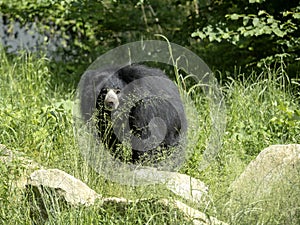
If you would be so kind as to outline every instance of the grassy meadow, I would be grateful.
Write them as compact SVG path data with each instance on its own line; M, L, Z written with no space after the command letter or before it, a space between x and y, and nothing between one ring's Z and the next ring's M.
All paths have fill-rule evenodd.
M233 74L228 79L220 81L220 86L226 102L226 129L223 139L222 146L215 159L205 170L199 170L199 165L209 131L209 108L204 97L191 93L197 111L197 115L188 113L188 117L198 122L200 128L193 135L197 140L190 158L180 171L199 179L209 185L210 195L210 204L205 207L192 205L205 213L230 224L253 224L253 219L247 212L248 208L238 217L230 212L226 205L229 200L228 187L243 171L247 164L256 157L261 150L272 144L300 143L300 132L299 83L295 80L289 80L282 62L276 69L266 66L262 73L243 74L239 73ZM72 104L77 83L76 79L61 78L51 70L51 62L45 57L22 54L18 56L8 56L4 51L0 49L0 144L6 145L10 149L36 161L47 168L56 168L61 169L81 180L94 190L106 197L112 196L136 199L178 198L159 185L140 187L129 187L110 182L105 180L91 168L87 164L82 158L73 134L72 113ZM157 204L151 204L151 200L139 203L131 204L121 209L114 206L69 207L59 203L46 205L47 209L48 221L41 221L35 215L37 208L36 203L28 201L28 195L20 195L12 185L23 169L20 163L13 161L7 165L0 163L0 224L40 224L44 222L48 224L193 224L184 218L182 214L173 208L167 208ZM284 214L289 210L287 205L272 205L268 210L256 215L257 224L290 224Z

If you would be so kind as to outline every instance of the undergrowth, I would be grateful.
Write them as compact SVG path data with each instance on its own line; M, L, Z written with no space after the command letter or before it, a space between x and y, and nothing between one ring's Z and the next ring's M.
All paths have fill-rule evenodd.
M194 101L197 114L188 111L188 117L197 122L199 126L192 138L197 138L191 157L180 171L202 180L209 186L211 197L211 204L206 208L198 207L208 214L229 223L250 224L252 218L235 221L233 217L228 217L226 206L229 199L228 187L243 171L249 162L254 159L261 150L270 145L277 144L300 143L300 118L299 99L295 98L294 89L289 88L292 82L288 78L283 67L272 69L266 66L265 70L261 73L241 74L222 82L221 90L225 97L226 107L226 117L227 124L222 146L215 159L206 170L200 170L198 166L209 135L209 108L204 96L195 94L190 98ZM87 164L82 158L73 136L72 113L73 99L75 90L70 92L67 83L54 82L54 76L49 69L50 62L45 57L37 57L25 53L18 56L8 56L0 49L0 143L17 152L21 152L48 168L59 168L71 174L85 182L93 189L105 196L125 197L131 199L157 198L161 197L175 198L160 185L141 187L132 187L119 185L105 180L91 168ZM175 209L162 207L146 201L139 204L132 204L118 210L112 206L84 208L86 207L70 208L64 207L59 204L47 211L48 217L47 224L186 224L190 223ZM31 224L34 217L34 205L16 190L12 188L12 184L22 171L22 167L16 162L12 161L9 165L0 163L0 223L7 224ZM284 218L284 213L289 210L282 200L282 205L272 205L268 212L259 214L260 221L266 221L273 216L272 211L281 211L283 216L277 222L289 222L288 218Z

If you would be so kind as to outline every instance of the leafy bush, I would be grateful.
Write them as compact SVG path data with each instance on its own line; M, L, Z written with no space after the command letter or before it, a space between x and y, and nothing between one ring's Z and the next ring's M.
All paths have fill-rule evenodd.
M134 0L120 1L89 1L67 0L59 1L55 0L43 1L23 0L21 5L18 0L0 1L1 13L11 24L11 32L13 28L13 21L18 20L24 25L28 22L35 22L39 27L41 33L46 34L46 42L52 39L59 41L59 51L64 62L71 61L76 64L81 63L88 65L98 56L108 50L125 43L147 39L156 39L155 34L159 33L164 35L172 42L188 47L202 57L211 67L232 71L234 67L248 67L252 69L263 68L264 63L269 65L280 59L284 59L292 70L289 76L295 77L300 70L299 59L300 46L299 33L300 6L298 1L289 1L284 4L280 1L262 0L223 1L215 0L205 2L190 0L170 1L172 0L162 1L157 0L149 1ZM70 69L76 70L76 66Z
M229 68L233 65L250 67L252 68L261 67L265 64L270 65L283 58L287 63L297 65L297 69L299 74L300 32L299 30L300 18L300 6L298 1L289 1L284 4L280 1L260 0L249 0L249 2L244 0L239 2L238 4L233 1L213 1L212 8L212 17L204 27L200 26L198 30L192 33L192 37L199 38L205 47L205 51L219 52L217 62L223 64L218 67ZM222 9L226 12L214 18L215 14L221 12ZM220 44L212 45L211 42L216 42ZM212 53L210 56L216 58Z
M13 23L16 19L23 25L29 22L35 22L39 28L41 33L47 35L46 42L56 37L59 37L59 45L64 61L72 60L78 63L83 63L90 64L95 58L109 49L128 42L137 41L143 39L154 38L155 33L164 33L168 36L172 35L178 30L181 23L181 19L185 17L187 9L171 1L152 1L151 3L147 1L86 1L70 0L56 1L58 0L45 1L23 0L21 5L17 0L0 1L1 13L11 25L10 33L13 29Z

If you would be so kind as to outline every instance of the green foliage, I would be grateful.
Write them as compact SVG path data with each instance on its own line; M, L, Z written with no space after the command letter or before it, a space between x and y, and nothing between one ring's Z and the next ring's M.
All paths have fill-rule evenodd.
M74 63L83 63L87 66L98 56L112 48L131 41L139 41L142 39L154 38L154 34L159 33L163 33L168 36L174 35L181 23L182 19L188 15L188 9L186 5L179 5L170 0L166 1L135 1L131 0L125 1L89 1L67 0L59 1L55 0L38 2L31 0L23 0L22 4L16 0L8 1L0 1L1 12L11 23L10 33L13 31L13 21L17 20L24 25L28 22L35 22L39 28L40 33L47 35L45 42L52 38L59 37L60 45L58 52L63 54L63 61L71 61Z
M288 88L283 88L281 81L285 79L284 77L280 76L280 71L269 70L269 72L264 72L257 77L256 73L251 74L248 78L241 77L242 81L231 80L227 85L228 88L225 92L229 91L227 95L228 100L231 107L230 109L228 121L228 135L240 144L243 150L242 157L247 157L251 158L259 153L255 149L261 149L269 145L279 143L297 143L297 139L300 126L300 121L298 115L297 102Z
M298 181L292 180L289 187L295 197L291 202L292 208L282 199L290 194L285 192L288 189L286 184L278 184L277 189L281 193L277 193L272 196L275 199L267 199L265 204L269 207L255 208L258 204L253 198L253 205L239 205L238 201L234 207L238 207L237 215L233 214L234 210L229 207L230 194L227 189L233 181L242 173L247 165L259 154L261 150L273 144L280 144L299 143L300 124L299 109L299 99L295 98L292 92L289 88L289 81L283 66L281 69L272 69L268 68L260 74L254 72L250 75L240 74L228 78L221 87L226 100L226 107L227 111L226 116L227 126L223 142L223 146L216 159L206 171L198 171L194 164L201 154L201 148L195 147L195 152L199 153L195 158L191 158L188 163L188 168L183 171L201 179L208 185L213 196L212 203L209 207L209 212L215 212L219 219L229 222L229 224L252 224L256 221L265 221L257 224L298 224L292 221L298 221L291 214L291 212L297 212L298 198L299 193L298 189L291 188L293 183ZM203 136L200 130L198 136Z
M66 56L86 56L87 52L92 52L93 48L101 49L101 46L99 42L102 37L96 37L95 31L101 30L102 25L99 21L104 20L103 5L101 2L95 1L76 1L72 0L58 1L55 0L51 1L40 1L37 5L36 1L27 0L20 4L20 1L5 1L1 3L2 14L11 20L11 26L13 26L13 22L16 18L20 23L24 25L28 22L36 22L41 34L46 34L45 42L48 42L50 38L57 37L61 38L61 42L59 44L61 48L59 50ZM85 59L80 60L87 60L91 63L92 58L88 57ZM95 13L90 13L92 11Z
M70 94L68 94L68 100L64 100L66 93L60 96L63 84L59 87L53 84L51 75L48 65L48 60L43 57L30 55L25 53L20 54L20 56L11 58L6 55L2 48L1 53L0 81L1 85L0 104L0 127L1 131L0 138L0 143L5 143L8 147L15 148L21 148L30 155L36 158L45 160L52 159L59 160L60 148L66 144L66 138L72 137L72 128L69 123L71 116L71 103ZM65 134L58 132L62 130L69 131ZM31 147L35 147L36 151L32 151ZM55 144L53 147L53 140Z
M137 188L121 186L117 184L106 181L91 168L87 164L82 158L73 136L72 119L71 110L72 106L73 92L65 88L65 83L60 83L58 77L51 74L47 58L25 54L9 57L2 49L0 60L0 129L0 143L7 145L10 149L16 149L44 165L65 170L86 182L89 186L105 196L118 196L133 199L140 199L152 197L165 197L171 195L162 188L157 186L149 186ZM298 103L289 90L285 70L267 70L258 76L256 72L247 77L243 74L227 80L223 86L223 92L226 97L228 126L223 140L223 146L216 159L205 171L198 171L198 163L208 138L209 122L209 108L203 96L188 90L196 106L195 110L188 111L193 125L197 125L191 137L199 141L193 145L194 151L182 171L201 179L209 186L212 200L212 204L208 205L205 212L225 221L229 221L235 224L236 220L231 220L225 212L224 207L228 201L227 190L230 184L243 170L246 165L264 148L271 144L300 143L300 124ZM81 224L99 223L103 224L118 223L136 223L143 224L148 221L153 224L166 223L172 224L177 223L181 224L188 223L175 209L162 207L146 201L139 204L133 204L121 209L107 205L99 211L99 207L83 208L64 208L58 203L52 208L50 203L48 210L48 222L58 224L72 223ZM23 224L32 224L32 213L36 212L37 206L20 197L12 187L12 182L18 178L23 169L19 162L13 161L7 166L0 165L0 223ZM269 209L270 215L262 213L258 215L261 219L273 217L272 211L281 212L288 214L288 208L282 200L282 205L270 205L275 210ZM248 225L247 216L238 219Z
M18 56L9 56L0 48L0 143L5 145L14 152L15 156L25 156L38 162L45 167L62 169L86 182L90 187L105 196L115 196L126 197L130 199L139 199L160 197L169 198L170 194L162 188L157 186L153 187L148 186L139 188L126 187L108 182L97 173L83 160L73 135L72 117L73 101L73 92L66 89L64 83L54 82L49 69L48 58L23 53ZM144 201L140 203L133 203L123 208L107 204L103 206L99 205L92 207L68 207L53 194L38 198L31 198L36 192L25 193L16 187L16 183L25 172L25 163L17 158L4 163L0 153L0 224L30 224L35 223L60 224L117 224L121 223L136 224L159 224L163 223L170 224L191 224L181 212L172 207L168 207L149 201ZM44 207L44 211L38 210L42 200Z
M228 45L231 46L230 54L234 61L238 66L257 67L263 67L265 61L269 65L283 58L290 64L294 64L298 63L299 57L299 42L300 8L299 2L289 2L286 4L281 4L277 1L250 1L246 6L246 1L231 5L233 1L220 2L212 13L218 13L222 7L226 6L230 7L226 11L226 15L216 20L214 19L204 26L192 33L192 37L198 38L203 40L208 49L211 42L219 42L213 46L218 46L216 51L222 52ZM217 55L225 60L224 66L228 68L233 61L228 58L228 54L221 56L225 53Z
M206 141L209 135L209 108L204 97L189 90L197 111L189 111L194 117L191 123L198 125L192 135L198 142L193 145L194 151L182 171L201 179L209 185L212 196L212 203L205 211L219 218L236 224L241 221L245 224L251 224L246 216L242 215L239 221L230 218L224 213L228 199L227 187L243 170L246 165L264 148L272 144L300 143L300 122L299 101L289 88L292 82L285 71L283 59L294 66L299 56L299 5L287 2L287 6L274 1L262 0L236 1L212 1L198 6L197 1L112 1L38 1L29 0L23 1L0 1L1 13L12 20L16 18L21 22L38 21L41 30L49 35L60 35L64 37L63 50L69 64L69 55L75 65L61 63L54 67L47 58L23 53L18 56L9 56L1 49L0 56L0 143L24 153L47 166L63 169L81 179L98 192L108 196L117 196L138 199L160 195L164 197L168 194L161 193L157 186L137 188L121 186L105 181L83 161L73 136L72 119L71 112L75 80L71 77L61 76L79 70L78 63L88 64L97 56L111 47L130 41L151 37L153 33L163 33L172 41L188 46L210 60L210 64L230 68L234 65L261 66L267 65L261 73L254 72L250 75L237 73L237 76L229 76L222 88L227 103L227 127L223 142L223 146L216 159L205 171L198 171L198 164L206 145ZM185 223L184 219L173 209L167 209L144 202L140 205L134 204L119 210L110 206L103 208L79 208L63 209L55 208L48 223L79 224L144 223ZM8 166L0 165L0 223L22 224L32 224L29 207L26 200L19 197L11 188L11 183L19 174L22 169L17 162L13 162ZM269 215L262 213L258 214L260 219L271 218L274 212L282 211L282 216L290 211L282 200L282 205L270 205ZM190 33L200 28L194 35L194 39L189 39ZM295 83L295 89L299 88L299 84ZM278 58L280 63L274 64ZM198 43L196 38L202 39Z
M298 141L293 137L296 137L300 132L299 128L300 126L300 111L298 108L294 108L290 103L289 101L285 101L283 102L279 100L279 102L276 101L273 103L275 107L275 115L270 120L269 127L277 138L279 138L283 140L283 141L291 139L290 143L295 143Z
M13 32L13 21L18 20L24 25L28 22L35 22L41 33L46 35L45 40L46 44L51 38L60 41L60 48L55 52L62 56L62 62L74 63L70 69L74 71L78 70L78 65L82 64L86 67L98 56L110 49L125 43L147 39L155 39L155 33L163 34L172 42L188 47L202 57L210 66L220 70L232 71L235 66L249 67L251 69L263 68L264 63L269 65L280 59L284 59L291 69L290 77L296 77L300 70L299 59L299 31L300 7L299 2L289 1L282 5L280 1L262 0L223 1L216 0L203 2L194 0L166 1L153 0L145 1L130 0L126 1L88 1L68 0L58 1L54 0L44 1L23 0L22 4L16 0L0 0L1 13L10 23L9 32Z

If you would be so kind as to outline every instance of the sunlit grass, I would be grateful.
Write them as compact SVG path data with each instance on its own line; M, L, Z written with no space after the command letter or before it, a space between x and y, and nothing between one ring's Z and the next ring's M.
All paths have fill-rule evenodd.
M206 97L190 90L189 100L193 101L186 109L190 124L194 126L193 132L189 133L190 143L190 159L186 162L181 171L200 179L209 186L211 195L211 204L205 208L195 205L210 215L233 224L250 224L254 221L249 214L242 214L250 208L246 205L241 210L241 214L232 216L227 206L229 199L228 187L242 172L248 163L264 148L272 144L300 143L300 121L299 102L288 88L289 81L284 73L284 68L273 70L267 69L260 74L239 74L239 78L229 78L221 87L226 103L226 117L227 125L222 147L213 162L203 171L198 168L210 133L210 123L209 106ZM105 196L111 196L124 197L129 199L160 198L175 198L164 187L157 185L142 187L129 187L107 181L96 172L83 160L76 141L73 136L72 115L73 91L66 87L66 83L55 82L55 77L49 69L49 62L46 58L25 54L9 57L1 49L0 59L0 143L15 151L22 152L28 156L46 167L62 169L87 183L91 188ZM73 208L59 205L49 206L48 224L147 224L188 224L185 218L174 209L167 209L150 201L146 201L138 204L131 204L121 209L108 205L104 207L94 206L89 208L81 207ZM32 210L34 205L10 186L22 171L22 166L15 161L5 165L0 162L0 223L9 224L32 224ZM262 211L255 215L258 221L285 222L299 222L299 220L289 220L289 209L282 199L279 205L269 205L269 211ZM278 220L270 220L274 215L279 215Z

